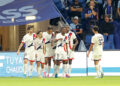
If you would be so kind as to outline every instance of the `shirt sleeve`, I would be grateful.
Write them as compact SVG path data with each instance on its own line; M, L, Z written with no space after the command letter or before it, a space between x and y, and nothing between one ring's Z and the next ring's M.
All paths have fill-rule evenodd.
M94 45L95 41L95 37L92 37L91 43L93 43Z
M25 43L26 41L26 36L24 36L21 43Z
M104 42L104 38L102 34L103 44Z
M73 36L73 40L77 38L75 34L73 33L72 32Z
M58 33L55 38L55 39L59 39L60 37Z

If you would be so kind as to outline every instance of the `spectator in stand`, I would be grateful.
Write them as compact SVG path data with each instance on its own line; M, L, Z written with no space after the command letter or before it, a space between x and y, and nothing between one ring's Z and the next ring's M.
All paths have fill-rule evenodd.
M105 17L105 21L101 24L101 32L103 33L105 42L105 49L114 49L114 26L112 21L110 20L111 16L110 15L106 15Z
M87 0L86 3L86 7L88 8L90 4L90 1L94 1L95 7L99 8L98 7L98 2L95 0Z
M86 29L87 34L92 34L92 32L91 28L95 25L97 25L98 21L98 10L99 9L95 8L95 4L94 1L90 1L90 5L87 9L86 7L85 13L86 23L86 27L87 31Z
M118 17L118 21L120 21L120 0L119 0L117 9Z
M107 0L107 3L104 7L104 15L109 15L111 20L113 19L113 10L112 1L111 0Z
M79 0L73 0L73 2L70 8L71 14L70 16L72 17L79 16L77 17L81 18L81 14L83 10L81 3L79 3Z
M78 47L80 42L83 38L83 29L81 24L79 24L79 19L76 15L73 19L73 23L70 24L70 28L72 32L73 31L75 33L78 40L78 44L76 48L77 51L78 49Z

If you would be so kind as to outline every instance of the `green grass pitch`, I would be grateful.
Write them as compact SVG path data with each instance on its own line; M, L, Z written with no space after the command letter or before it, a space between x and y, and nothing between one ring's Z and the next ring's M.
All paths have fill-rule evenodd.
M2 78L1 76L0 81L0 86L120 86L120 79L119 75L118 77L112 76L114 77L105 77L101 79L96 79L93 77L80 77L64 78L42 78L44 79L36 78L31 78L33 79L25 78L26 79L22 78L11 78L13 77L9 78Z

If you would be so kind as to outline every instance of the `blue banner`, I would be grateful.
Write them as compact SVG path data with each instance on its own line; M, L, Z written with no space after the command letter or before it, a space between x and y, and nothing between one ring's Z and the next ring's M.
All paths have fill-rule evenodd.
M16 25L20 25L36 22L40 21L47 20L61 16L59 12L57 11L55 6L53 0L0 0L0 26L5 26Z

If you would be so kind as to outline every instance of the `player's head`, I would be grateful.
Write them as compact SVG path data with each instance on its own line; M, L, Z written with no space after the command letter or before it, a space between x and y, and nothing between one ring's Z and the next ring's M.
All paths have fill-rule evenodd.
M66 33L66 27L61 27L61 33L64 34Z
M28 33L33 33L34 26L33 25L30 25L27 27Z
M53 28L52 27L48 27L47 31L48 31L49 34L52 34L53 30Z
M42 38L43 34L42 31L38 31L37 33L37 37Z
M99 27L98 26L94 26L92 29L93 33L95 33L99 31Z
M67 32L71 31L70 30L70 29L69 25L64 26L66 27Z
M59 32L57 29L55 32L55 37Z

